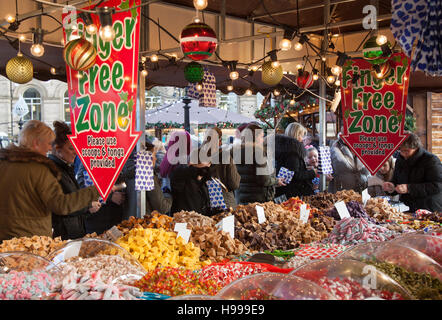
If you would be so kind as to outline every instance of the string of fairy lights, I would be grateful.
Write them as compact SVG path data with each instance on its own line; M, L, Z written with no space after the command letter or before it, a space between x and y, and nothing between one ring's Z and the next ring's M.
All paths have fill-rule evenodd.
M313 50L320 61L326 62L325 54L332 54L337 56L336 64L326 68L326 74L321 74L315 66L311 63L309 54L303 57L304 63L296 65L299 74L304 71L307 63L311 65L313 81L317 81L320 77L324 79L329 87L337 89L340 85L338 77L346 60L350 58L345 52L333 51L334 47L332 42L329 49L321 49L312 42L308 35L299 32L299 10L297 14L298 28L289 28L284 25L284 33L278 48L267 52L264 57L248 63L242 63L236 60L230 61L223 60L216 51L215 54L219 61L206 60L207 63L224 66L228 72L229 79L226 87L227 91L234 91L234 82L240 79L249 81L250 85L245 91L245 95L256 94L256 88L252 81L248 80L254 73L262 68L261 62L269 58L273 68L277 68L281 65L278 56L279 52L293 49L298 52L304 48ZM44 36L62 28L63 24L54 17L42 11L40 14L18 19L19 15L18 0L16 0L16 14L6 14L6 20L9 24L8 28L0 27L0 34L12 42L7 36L9 32L15 35L20 43L28 40L26 34L31 33L32 37L31 55L38 58L45 55ZM105 7L98 7L104 0L89 1L89 9L74 8L79 11L78 17L83 21L87 33L91 35L97 34L105 42L113 41L115 37L112 16L117 13L131 10L154 3L156 0L151 0L136 6L128 6L124 8ZM53 31L47 31L40 27L32 29L26 32L18 32L21 23L28 19L39 17L45 15L55 20L61 25ZM147 57L143 55L140 60L139 71L143 77L147 77L149 73L146 62L152 62L155 71L159 68L158 63L161 56L173 64L185 58L178 59L177 54L167 55L158 52ZM200 22L200 12L204 16L204 11L208 5L208 0L194 0L193 4L197 13L193 22ZM387 45L388 38L382 34L377 34L376 42L384 52L392 49ZM75 4L68 5L41 0L34 0L42 5L53 6L67 9L72 8ZM273 89L273 96L278 97L282 91L291 98L295 95L279 85ZM287 77L294 86L330 103L330 101L315 94L307 88L301 88ZM246 67L248 71L247 75L241 76L237 69L240 66ZM50 72L54 75L61 71L50 65ZM99 16L100 28L94 22L93 15ZM277 22L267 10L262 0L260 1L271 19ZM196 90L202 90L202 83L197 83ZM163 30L173 37L165 28L156 23ZM78 24L73 23L72 29L78 28Z

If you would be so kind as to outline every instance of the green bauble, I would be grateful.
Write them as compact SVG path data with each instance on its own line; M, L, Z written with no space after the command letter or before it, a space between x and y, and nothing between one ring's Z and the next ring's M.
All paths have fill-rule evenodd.
M364 59L374 65L382 64L386 62L390 57L392 55L384 56L383 57L383 52L381 48L376 42L377 35L367 40L364 45L363 49L363 53ZM392 48L391 43L387 40L387 44L390 49Z
M185 79L191 83L197 83L203 80L204 74L204 70L202 65L196 62L189 62L184 69L184 73Z

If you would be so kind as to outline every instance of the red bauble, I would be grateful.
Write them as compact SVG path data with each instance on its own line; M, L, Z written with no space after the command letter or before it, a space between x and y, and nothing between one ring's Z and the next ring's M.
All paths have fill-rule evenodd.
M305 89L307 89L311 87L314 81L312 75L307 71L303 71L297 78L297 84L300 88Z
M208 58L215 52L217 45L217 39L216 34L211 27L206 24L202 23L191 23L184 28L181 33L180 38L180 43L182 51L185 56L190 58L194 60L203 60Z

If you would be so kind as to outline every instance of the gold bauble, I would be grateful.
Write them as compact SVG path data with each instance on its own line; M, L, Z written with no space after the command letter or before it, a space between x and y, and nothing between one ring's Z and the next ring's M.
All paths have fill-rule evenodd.
M19 84L23 84L28 82L33 79L33 66L31 61L20 53L17 56L9 60L6 65L6 74L9 80Z
M281 80L283 76L283 69L281 65L280 65L276 68L275 69L272 65L272 61L266 61L262 66L262 82L268 85L273 86L278 84Z

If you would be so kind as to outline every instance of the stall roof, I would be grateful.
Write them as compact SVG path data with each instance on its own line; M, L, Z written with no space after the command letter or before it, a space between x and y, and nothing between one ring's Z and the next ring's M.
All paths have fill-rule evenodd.
M276 28L273 37L285 27L295 28L299 26L302 31L311 34L322 35L324 27L323 20L324 12L323 8L325 1L321 0L251 0L243 1L221 0L208 0L209 4L205 11L207 20L212 15L222 16L224 2L225 4L225 17L244 22L244 29L247 29L246 25L252 22ZM361 38L355 41L348 36L342 39L343 44L347 40L347 50L354 50L362 39L367 35L367 30L363 30L362 21L364 14L361 8L374 2L370 0L330 0L331 8L330 21L328 25L330 33L348 34L357 33ZM32 57L29 53L30 42L22 43L22 52L30 58L34 65L34 77L40 80L56 79L66 81L65 70L65 65L62 55L63 49L60 44L61 29L49 35L45 43L45 54L40 58ZM167 60L160 60L161 68L157 70L149 69L149 75L146 79L146 87L150 88L154 86L171 86L184 87L188 85L183 74L183 68L187 62L181 60L175 65L168 65ZM412 72L410 79L410 92L423 90L437 92L442 92L442 77L430 77L421 72ZM150 0L151 6L159 6L166 11L175 8L188 15L194 15L193 0L172 0L154 1ZM10 45L6 39L1 39L0 44L0 73L5 76L5 67L8 60L16 55L17 50ZM228 73L225 67L208 63L209 70L215 74L218 89L227 93ZM379 28L389 27L391 15L391 0L379 0ZM20 16L24 17L29 13L37 10L37 2L30 0L19 0ZM245 77L254 84L259 92L265 94L272 88L260 82L261 74L258 70L252 77ZM250 82L238 79L235 83L235 93L242 94L250 86ZM0 6L1 12L15 12L15 1L1 1ZM40 18L44 29L51 30L58 26L54 20L44 16ZM166 29L178 30L183 27L173 19L168 19L161 22ZM236 36L227 33L222 53L232 55L235 51L238 55L242 52L229 49L228 41ZM18 32L26 31L37 24L32 18L23 22ZM57 19L61 20L61 8L55 8L45 4L41 10L52 9L51 14ZM155 48L153 41L157 29L150 30L151 50ZM5 36L14 41L14 33L7 32ZM56 76L50 73L50 67L54 67L58 70ZM4 31L8 24L0 19L0 25ZM280 82L284 86L289 86L290 80L284 79ZM142 16L142 23L148 28L149 21ZM299 59L301 57L291 50L290 54ZM245 75L248 70L240 70L240 75ZM65 3L67 0L56 0L57 3ZM296 13L298 3L300 12L299 17ZM294 81L295 75L286 75ZM342 45L340 41L335 43L338 48ZM251 39L241 43L251 43ZM82 1L86 6L89 1ZM311 90L316 90L316 83ZM178 45L172 41L171 46ZM240 51L248 51L242 47ZM354 49L349 49L349 44ZM143 4L148 1L142 0Z

